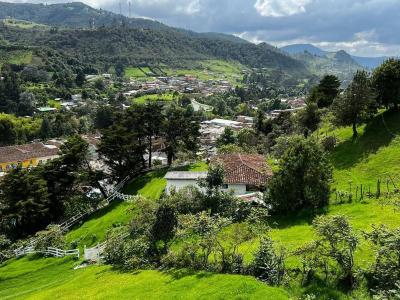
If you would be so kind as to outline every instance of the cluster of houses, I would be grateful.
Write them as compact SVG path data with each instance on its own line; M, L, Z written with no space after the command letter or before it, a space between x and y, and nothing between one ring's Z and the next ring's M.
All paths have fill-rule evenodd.
M73 94L75 95L71 95L71 99L67 99L57 98L54 99L55 102L59 103L59 106L68 110L69 110L74 107L85 104L82 98L82 94ZM47 113L56 112L58 109L54 107L44 106L46 107L38 107L37 110L38 113Z
M125 89L130 89L122 94L127 97L132 97L137 95L152 94L171 92L190 93L199 93L204 95L208 95L218 93L224 93L233 89L233 87L227 80L211 80L203 81L192 75L184 75L186 76L174 77L157 77L149 81L144 81L132 80L128 83L125 84Z
M217 141L227 127L231 127L234 131L238 131L244 128L251 128L254 122L254 118L246 116L238 116L235 121L231 120L219 119L215 119L201 122L200 135L201 133L201 152L207 156L207 157L211 157L215 155L217 150Z

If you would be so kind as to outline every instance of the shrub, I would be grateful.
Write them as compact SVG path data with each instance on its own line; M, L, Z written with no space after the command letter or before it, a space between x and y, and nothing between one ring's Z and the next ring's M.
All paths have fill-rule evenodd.
M252 274L260 280L268 284L273 285L278 285L282 283L286 271L285 268L285 254L282 250L279 254L275 251L272 239L269 237L263 237L260 241L260 245L258 249L254 255L254 259L251 265Z
M47 249L48 247L52 247L56 248L63 249L67 246L66 245L65 237L61 228L57 225L50 225L45 229L47 230L39 231L35 236L38 241L35 246L35 250L41 251Z

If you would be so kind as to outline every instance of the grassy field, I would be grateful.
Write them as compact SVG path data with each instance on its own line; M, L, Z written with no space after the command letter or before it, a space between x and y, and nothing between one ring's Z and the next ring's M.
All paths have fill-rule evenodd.
M155 94L145 95L135 98L132 99L133 102L140 104L146 103L148 101L171 101L175 98L174 97L173 93L165 93L163 94Z
M4 19L6 20L2 20L3 24L7 26L17 27L23 29L30 29L34 28L39 29L37 28L43 29L47 29L50 27L46 25L23 20L9 19Z
M283 289L269 287L257 281L253 278L233 275L220 275L205 273L195 273L183 271L164 273L157 271L143 271L132 273L122 273L107 266L94 266L83 269L73 270L73 266L77 263L70 259L36 259L32 257L27 257L12 261L0 267L0 299L131 299L274 299L278 300L289 299L288 295Z
M33 59L33 55L32 51L24 50L16 50L12 51L0 51L0 67L4 64L6 63L18 65L26 65L31 63Z
M130 67L125 69L125 73L124 74L126 78L136 78L134 79L141 78L145 78L148 76L142 71L148 72L150 72L151 71L147 68L142 68L142 70L140 68L134 67Z
M176 69L165 67L161 69L169 76L182 76L189 75L197 77L200 80L206 81L209 80L226 80L233 84L240 84L243 78L242 70L247 68L239 63L234 61L211 60L207 60L199 63L198 67L191 69Z
M400 183L400 114L395 112L386 112L379 115L367 126L362 126L359 130L360 136L355 140L352 139L352 131L350 127L331 130L325 129L323 135L327 134L336 136L340 142L331 156L331 160L334 166L334 175L335 187L339 189L348 191L350 181L353 187L362 184L366 187L370 186L373 191L375 191L378 177L385 182L391 176L395 182Z

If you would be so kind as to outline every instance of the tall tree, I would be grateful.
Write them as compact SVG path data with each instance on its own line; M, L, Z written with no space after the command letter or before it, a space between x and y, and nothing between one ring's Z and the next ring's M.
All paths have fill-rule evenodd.
M217 143L218 147L225 146L223 145L235 144L237 140L237 138L232 128L230 127L226 127L224 130L224 131L220 137L218 138Z
M392 105L397 109L400 102L400 59L391 58L386 61L379 67L374 71L373 76L373 85L376 92L376 98L379 103L384 106L388 107Z
M312 102L308 101L307 100L307 104L305 108L299 112L298 112L297 116L296 116L300 126L304 131L304 133L305 137L306 137L311 133L317 130L319 124L321 120L320 112L318 109L318 105Z
M164 117L162 113L162 106L156 102L148 102L144 108L144 112L143 116L144 120L144 128L147 136L148 148L149 157L148 160L148 165L150 169L152 165L153 142L153 138L160 134Z
M280 168L269 183L270 199L273 210L280 212L296 211L305 208L317 209L323 207L328 203L330 192L330 183L332 176L332 168L326 155L319 144L313 139L308 139L298 136L293 136L288 142L287 147L280 161Z
M84 72L81 70L80 69L77 73L75 80L75 82L78 87L82 87L84 84L86 80L86 78Z
M185 151L194 152L198 149L200 132L199 134L200 125L189 105L186 110L173 104L165 112L167 117L164 119L162 134L166 141L166 147L164 151L167 153L168 164L171 164L176 157L177 151Z
M4 118L3 118L1 119L0 120L0 146L13 145L16 141L17 136L16 132L15 127L12 121L8 119Z
M309 101L317 104L319 108L323 108L331 106L332 102L336 98L340 91L340 85L341 85L339 80L336 76L332 75L325 75L320 82L312 91L309 97Z
M135 174L140 171L145 167L145 162L144 157L146 148L145 133L143 126L143 115L133 109L129 109L128 111L116 116L114 124L103 131L103 135L99 147L98 152L105 161L108 167L110 168L112 177L118 180L122 179L129 175Z
M44 228L53 218L51 208L51 201L46 182L35 172L30 172L19 167L10 171L0 182L0 222L1 228L10 238L15 239L20 238Z
M2 75L3 79L0 82L0 112L13 113L17 112L17 106L19 101L20 91L20 81L18 75L12 70L10 66L5 65L2 69Z
M354 138L358 136L357 125L367 117L374 100L373 99L373 92L372 92L370 79L366 71L357 71L352 82L342 95L336 98L332 106L332 108L335 118L334 120L336 124L344 126L348 125L352 125Z

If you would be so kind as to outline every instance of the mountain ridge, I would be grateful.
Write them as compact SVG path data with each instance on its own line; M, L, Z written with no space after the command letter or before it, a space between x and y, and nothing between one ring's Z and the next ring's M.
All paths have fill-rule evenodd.
M279 48L283 51L291 55L301 54L306 51L310 53L321 57L326 55L329 53L337 53L342 51L346 52L344 50L334 51L326 51L319 48L311 44L293 44L289 45ZM365 68L369 69L373 69L377 67L385 61L386 59L390 58L389 56L369 57L357 56L346 53L351 56L354 61Z

